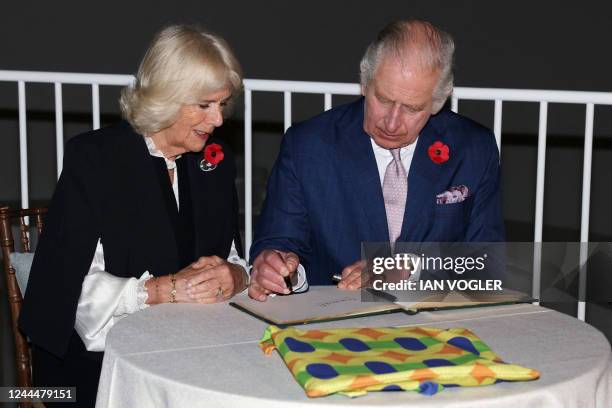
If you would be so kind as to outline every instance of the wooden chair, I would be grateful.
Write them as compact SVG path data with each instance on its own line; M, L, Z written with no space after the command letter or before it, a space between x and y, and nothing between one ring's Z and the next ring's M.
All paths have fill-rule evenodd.
M18 221L21 246L22 252L31 252L30 227L26 222L26 217L29 217L29 224L35 226L40 235L43 225L43 216L46 212L45 208L11 210L8 206L0 206L0 244L2 251L8 298L11 317L11 322L15 344L15 354L17 381L17 387L32 387L32 375L30 351L27 339L19 330L17 324L22 304L23 297L17 282L15 271L11 265L9 254L15 251L15 243L12 232L12 224ZM29 406L29 404L22 404L22 406Z

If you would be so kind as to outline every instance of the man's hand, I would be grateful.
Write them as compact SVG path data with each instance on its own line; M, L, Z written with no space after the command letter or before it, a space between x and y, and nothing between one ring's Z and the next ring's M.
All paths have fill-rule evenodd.
M253 263L253 268L251 272L251 280L248 291L250 297L256 300L265 301L269 293L279 293L288 294L290 293L284 281L284 277L291 276L295 273L300 262L297 254L290 252L286 252L270 249L266 249L259 254Z
M338 289L351 290L355 290L369 285L372 277L368 271L366 267L366 261L360 260L344 268L342 272L342 278L338 285Z

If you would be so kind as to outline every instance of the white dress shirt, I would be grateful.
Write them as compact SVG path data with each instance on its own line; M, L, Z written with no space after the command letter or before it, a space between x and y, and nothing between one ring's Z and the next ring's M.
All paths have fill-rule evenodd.
M393 159L393 157L390 150L384 148L377 145L371 137L370 140L375 157L379 174L381 186L382 186L386 169ZM418 139L411 144L400 149L400 156L402 164L407 174L409 173L410 168L417 142Z
M130 314L148 307L146 303L148 296L145 286L146 281L153 277L148 271L144 271L140 278L123 278L115 276L105 271L104 250L100 238L88 273L84 279L76 313L75 328L88 351L104 351L106 335L111 328L121 319ZM156 147L151 137L144 137L151 156L164 158L168 169L176 169L176 161L166 159ZM248 272L247 262L238 255L234 241L232 245L227 261L240 266ZM172 182L172 188L177 205L179 208L178 179L178 172L174 170L174 176Z

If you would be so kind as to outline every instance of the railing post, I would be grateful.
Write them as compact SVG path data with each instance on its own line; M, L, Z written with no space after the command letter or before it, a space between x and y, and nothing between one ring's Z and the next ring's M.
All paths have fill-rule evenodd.
M21 204L22 208L29 208L29 194L28 171L27 127L26 116L26 104L25 81L18 81L18 100L19 122L20 169L21 187Z
M592 163L593 131L594 119L594 104L589 102L586 106L585 131L583 168L582 197L581 220L580 268L577 317L584 322L586 315L586 297L587 275L587 268L586 264L588 256L589 228L591 175Z
M252 158L252 94L251 90L245 87L244 94L244 131L245 135L244 150L244 175L245 179L244 186L245 194L244 198L245 222L245 259L249 258L250 247L252 243Z
M99 84L95 83L92 86L92 118L93 130L96 130L100 128L100 111L99 88Z
M324 110L326 111L332 108L332 94L330 93L325 93L324 96Z
M501 161L501 145L502 123L502 100L496 99L494 106L494 132L500 156Z
M547 132L547 102L540 102L537 160L536 185L535 225L534 236L533 282L532 283L532 297L536 299L540 299L541 286L541 266L542 246L543 224L544 193L545 175L546 144ZM534 302L536 305L540 302Z
M57 169L57 178L59 179L62 170L63 160L64 145L63 124L63 110L62 91L62 87L61 83L57 82L54 84L55 90L55 110L56 132L56 157L57 161L56 165Z
M290 126L291 126L292 122L292 97L291 92L285 91L284 94L284 131L285 133Z

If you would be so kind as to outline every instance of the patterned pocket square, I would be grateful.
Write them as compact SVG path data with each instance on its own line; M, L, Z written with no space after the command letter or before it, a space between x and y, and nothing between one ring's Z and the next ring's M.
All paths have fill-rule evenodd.
M436 196L436 204L449 204L458 203L463 201L468 198L469 194L469 190L467 186L463 185L457 185L459 186L454 186Z

